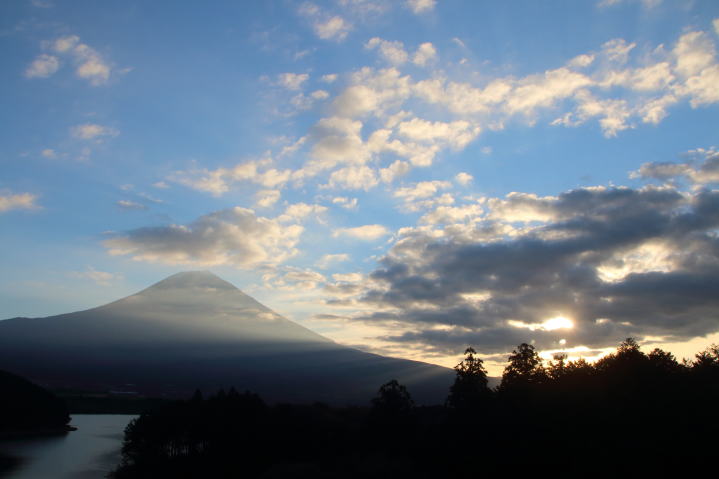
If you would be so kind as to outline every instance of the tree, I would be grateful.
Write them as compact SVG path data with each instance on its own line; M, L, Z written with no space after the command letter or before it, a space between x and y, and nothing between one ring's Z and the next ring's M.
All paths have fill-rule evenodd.
M553 361L550 361L546 371L549 378L553 380L559 380L563 378L567 372L567 365L566 361L568 357L567 353L561 352L553 355Z
M504 392L511 391L527 390L533 386L541 384L546 380L547 374L541 359L533 346L523 342L508 358L509 364L505 367L499 389Z
M491 395L491 391L488 386L488 382L487 373L480 358L475 356L476 352L472 347L468 347L465 351L465 359L455 366L456 376L448 397L446 403L448 407L458 410L467 410L475 408L485 402Z
M414 403L410 395L405 386L400 384L394 379L381 386L378 392L378 396L372 399L373 414L384 419L392 418L407 417L414 407Z

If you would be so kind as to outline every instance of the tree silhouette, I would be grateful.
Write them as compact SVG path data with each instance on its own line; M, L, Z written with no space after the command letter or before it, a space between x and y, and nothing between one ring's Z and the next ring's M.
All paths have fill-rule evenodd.
M405 416L409 414L414 407L414 403L410 395L405 386L400 384L394 379L381 386L378 392L378 396L372 399L373 413L385 416Z
M472 347L468 347L465 351L465 357L460 363L455 366L456 376L448 397L446 403L447 406L456 410L466 411L476 408L487 401L491 395L491 391L488 386L488 382L487 373L480 358L475 356L476 352Z
M547 374L541 359L533 346L523 342L508 358L509 364L505 367L499 389L504 392L526 390L532 387L544 383L547 377Z

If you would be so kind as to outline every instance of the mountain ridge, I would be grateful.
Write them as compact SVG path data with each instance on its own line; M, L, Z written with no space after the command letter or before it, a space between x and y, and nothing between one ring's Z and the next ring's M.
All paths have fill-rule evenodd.
M54 387L114 388L123 384L133 384L138 393L182 397L196 388L234 387L254 390L270 399L359 403L368 401L383 383L395 378L416 389L419 402L440 402L446 394L452 370L421 362L385 357L343 346L277 314L228 282L208 271L191 271L174 274L134 294L91 309L41 318L16 318L0 322L0 367Z

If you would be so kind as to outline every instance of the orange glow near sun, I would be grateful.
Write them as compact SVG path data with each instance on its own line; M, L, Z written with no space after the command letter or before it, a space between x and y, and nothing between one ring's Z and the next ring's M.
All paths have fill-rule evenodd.
M549 319L543 322L541 326L542 329L549 331L560 329L572 329L574 326L573 322L570 319L563 316L558 316Z

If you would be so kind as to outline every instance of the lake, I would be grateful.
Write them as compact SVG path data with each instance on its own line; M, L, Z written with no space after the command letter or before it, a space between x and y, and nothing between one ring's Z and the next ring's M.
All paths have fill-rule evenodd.
M0 451L8 455L21 458L23 463L4 477L11 479L87 479L104 478L107 473L115 468L119 462L124 429L134 415L73 415L70 424L79 429L61 436L15 440L6 442L0 442Z

